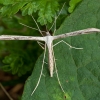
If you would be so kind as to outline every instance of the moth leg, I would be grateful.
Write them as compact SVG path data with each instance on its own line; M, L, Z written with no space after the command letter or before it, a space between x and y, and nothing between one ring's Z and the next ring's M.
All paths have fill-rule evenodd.
M53 47L57 45L62 42L69 46L71 48L78 49L82 49L84 48L80 48L74 47L69 44L63 40L60 41L53 45Z
M42 43L38 41L37 42L42 49L46 49L43 47L46 46Z
M43 71L44 63L46 52L46 45L45 43L45 48L44 53L42 66L41 70L38 81L34 89L31 94L31 96L32 96L38 87L42 76L43 75Z
M57 69L55 56L54 52L53 50L53 54L54 62L55 72L53 73L56 73L57 79L60 87L63 93L65 94L65 92L61 83L61 82L59 78L58 70Z

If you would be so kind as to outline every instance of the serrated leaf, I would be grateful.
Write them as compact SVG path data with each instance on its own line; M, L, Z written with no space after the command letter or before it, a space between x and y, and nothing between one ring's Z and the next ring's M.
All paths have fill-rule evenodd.
M49 72L48 65L45 64L43 74L39 85L34 94L31 97L31 94L35 87L38 80L42 64L42 61L43 55L39 58L36 64L33 72L26 82L22 98L22 100L99 100L100 98L100 34L90 34L88 35L84 35L72 37L64 39L66 41L73 46L83 48L83 50L79 50L71 49L63 43L61 43L54 48L55 55L56 61L57 66L60 80L63 88L64 88L65 92L65 94L62 92L57 80L56 75L55 71L54 73L54 77L52 78L50 77ZM100 27L98 23L100 14L100 9L99 11L100 5L100 1L96 0L85 0L78 6L80 7L76 8L75 12L68 17L57 32L56 33L55 35L69 32L92 27ZM45 61L48 62L47 58Z
M3 61L3 63L6 65L2 66L2 70L7 71L13 72L11 73L13 74L18 74L18 76L24 75L25 74L32 69L30 62L30 60L28 56L26 56L28 55L23 52L22 54L10 54L8 57L7 55ZM24 71L23 69L24 66ZM29 66L31 67L28 67Z
M20 2L18 3L17 3L13 5L8 5L1 8L0 12L2 12L1 16L2 15L4 16L8 15L6 16L11 16L17 13L19 10L20 9L28 2Z
M70 0L69 4L70 8L69 6L68 11L70 13L74 12L73 11L77 5L77 4L81 2L83 0Z
M37 21L41 23L41 25L47 24L47 22L51 22L50 23L52 22L52 17L54 17L56 12L58 9L58 3L59 2L55 1L52 0L48 2L45 0L39 3L42 4L38 7L41 8L38 14L39 16L38 20ZM45 5L42 5L43 4Z
M36 3L38 2L33 1L35 2L31 2L26 5L22 8L22 15L28 15L26 14L31 15L32 15L32 13L37 11L38 9L39 4Z
M44 0L39 0L37 1L31 2L27 4L27 5L22 8L22 14L24 15L29 14L27 15L32 15L32 13L38 11L39 19L38 17L37 21L40 22L41 25L47 24L47 22L51 22L50 23L52 22L52 17L53 19L54 15L58 9L58 2L56 1L50 0L52 1Z
M22 1L24 0L19 1L21 0L16 0L15 2L12 0L11 1L11 3L10 0L6 2L5 0L5 2L3 1L0 2L6 6L3 6L0 11L2 16L11 16L15 14L20 10L22 10L22 15L31 15L35 13L33 12L37 12L39 17L37 19L38 23L39 21L41 25L43 25L47 24L47 22L51 23L52 22L52 18L54 18L54 16L58 10L58 5L59 7L58 0L54 0L56 1L52 0L48 1L49 0L36 0L38 1L34 0L31 0L27 1L29 0Z

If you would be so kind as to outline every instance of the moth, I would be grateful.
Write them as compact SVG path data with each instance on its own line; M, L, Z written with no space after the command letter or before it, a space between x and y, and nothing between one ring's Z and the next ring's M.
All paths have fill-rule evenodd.
M67 38L68 37L75 36L83 34L90 34L94 32L100 32L100 29L94 28L87 28L89 29L85 29L72 32L62 34L54 36L52 36L49 32L49 31L46 32L46 36L41 37L31 36L27 36L13 35L2 35L0 36L0 40L27 40L40 41L44 41L45 43L45 47L43 60L42 67L41 71L40 76L36 85L36 86L31 95L34 93L38 86L42 75L44 63L45 56L46 50L46 46L48 49L48 63L49 61L48 66L49 64L50 77L53 77L54 67L55 65L55 68L57 76L58 81L61 88L64 93L65 93L64 90L61 85L58 75L56 66L54 54L53 47L53 41L59 39ZM65 43L69 46L71 47L69 48L81 49L83 48L79 48L73 47L64 41L62 40L60 41L54 45L54 46L60 43L60 42L64 42ZM32 17L33 19L36 24L38 29L35 30L38 30L42 35L42 32L39 27L33 16ZM30 28L35 29L31 27L23 24L21 23L23 25ZM56 21L56 20L58 17L59 16L58 14L57 18L56 18L55 19L55 23Z

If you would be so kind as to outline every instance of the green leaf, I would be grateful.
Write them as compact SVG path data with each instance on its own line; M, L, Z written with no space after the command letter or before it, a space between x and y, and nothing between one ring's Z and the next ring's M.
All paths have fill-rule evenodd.
M58 9L58 5L59 5L57 1L58 0L53 1L55 0L49 0L51 1L45 0L39 0L37 1L31 2L27 4L27 5L22 8L22 14L24 15L29 14L27 15L32 15L32 13L38 11L38 13L39 17L38 17L37 21L40 22L41 25L47 24L47 22L51 22L50 23L52 22L52 17L53 19L54 15Z
M70 0L69 4L70 8L69 6L68 11L70 13L72 13L75 8L82 0Z
M55 0L24 0L26 1L22 0L21 1L19 0L15 0L17 1L11 0L6 0L4 1L0 1L1 4L6 5L2 7L0 11L2 16L11 16L15 14L20 10L22 10L22 15L31 15L33 14L34 16L34 12L38 14L37 21L40 22L41 25L43 25L47 24L47 22L51 23L52 22L52 18L54 18L54 16L58 10L58 5L59 7L58 0L53 1Z
M9 5L7 4L12 4L17 1L19 0L0 0L0 4Z
M17 13L19 10L20 9L28 2L20 2L18 3L17 3L13 5L10 4L10 5L5 6L1 8L0 13L1 11L3 16L4 16L8 15L6 16L11 16Z
M58 44L54 49L57 67L59 75L60 80L63 88L64 88L65 92L65 95L62 91L59 85L57 80L55 71L54 70L54 75L52 79L51 76L50 78L48 65L49 64L45 64L42 77L39 85L34 94L31 97L31 94L35 87L39 77L42 64L43 55L40 56L36 64L33 72L26 82L22 98L22 100L99 100L100 98L100 34L90 34L88 35L83 35L72 37L71 37L64 39L66 42L73 46L84 48L81 50L69 49L69 47L63 43ZM65 21L61 26L59 30L57 31L55 35L69 32L78 30L83 29L94 27L100 27L100 24L98 23L100 19L99 17L100 15L100 1L96 0L83 0L81 4L79 6ZM48 63L47 54L45 62L47 62Z
M21 2L25 3L23 2L30 2L34 0L0 0L0 4L6 5L19 3Z
M13 53L8 56L7 55L3 61L3 63L6 65L2 66L2 70L12 72L12 74L18 74L18 76L21 76L25 74L32 69L30 62L30 60L26 53L22 52L24 53L18 54L13 54ZM24 71L23 69L24 66ZM28 67L29 66L31 67Z

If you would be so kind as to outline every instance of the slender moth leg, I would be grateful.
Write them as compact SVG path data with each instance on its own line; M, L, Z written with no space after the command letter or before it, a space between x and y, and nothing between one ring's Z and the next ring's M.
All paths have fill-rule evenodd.
M44 48L45 50L44 45L44 44L38 41L37 42L43 50Z
M65 93L65 92L61 84L59 77L57 68L55 59L54 50L53 51L54 64L55 69L58 82L63 93Z
M45 48L44 53L42 66L40 75L37 83L34 89L31 94L31 97L33 95L37 88L40 82L43 71L44 63L46 51L46 45L45 43Z
M63 40L60 41L53 45L53 47L57 45L62 42L69 46L70 48L79 49L84 49L82 48L77 48L72 46Z

